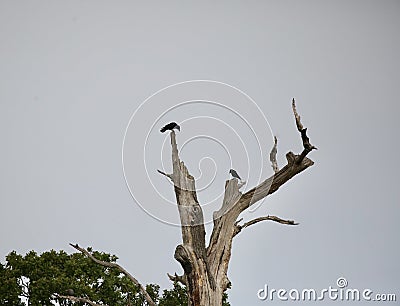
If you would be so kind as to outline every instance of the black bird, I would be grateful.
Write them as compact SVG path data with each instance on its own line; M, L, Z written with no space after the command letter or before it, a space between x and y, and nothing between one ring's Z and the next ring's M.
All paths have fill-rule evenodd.
M67 295L72 296L74 296L74 290L72 289L67 289L66 291Z
M241 179L237 172L235 170L231 169L230 169L229 173L233 176L232 177L239 179L241 182Z
M180 131L180 127L176 122L173 122L169 123L162 128L160 130L161 133L163 133L168 130L171 130L176 129Z

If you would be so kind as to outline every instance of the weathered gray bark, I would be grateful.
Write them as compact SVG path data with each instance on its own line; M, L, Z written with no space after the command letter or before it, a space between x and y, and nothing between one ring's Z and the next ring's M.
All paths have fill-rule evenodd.
M242 194L239 190L238 181L234 179L226 181L224 198L220 209L213 214L214 225L208 248L205 242L205 231L203 213L197 198L194 178L189 173L187 168L179 158L175 132L170 133L171 138L173 173L167 174L160 172L168 177L173 181L181 224L183 244L177 246L175 252L175 258L181 265L184 271L184 275L169 276L171 280L178 281L186 285L190 306L221 306L223 294L230 286L230 282L227 276L228 267L231 256L232 240L242 229L261 221L268 220L290 225L297 225L294 221L281 219L272 215L255 219L240 225L238 218L241 213L255 203L276 191L291 178L314 164L306 156L309 152L316 148L310 144L309 139L306 134L307 129L302 126L293 100L292 105L297 127L303 142L303 151L298 156L291 152L286 153L287 163L280 171L276 161L276 140L270 156L275 174L261 183L256 187Z

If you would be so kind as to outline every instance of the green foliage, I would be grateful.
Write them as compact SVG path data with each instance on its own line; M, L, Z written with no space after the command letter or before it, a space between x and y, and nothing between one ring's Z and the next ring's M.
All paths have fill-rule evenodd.
M174 306L178 305L183 306L187 306L188 302L188 298L187 296L186 289L182 286L176 282L174 282L174 284L173 289L167 290L167 289L163 291L163 295L159 302L159 306Z
M39 255L32 251L23 256L18 254L14 251L7 255L5 265L0 263L0 305L21 306L27 305L21 301L21 296L29 301L29 305L54 305L52 301L57 301L61 306L82 305L84 303L76 303L63 299L57 299L53 294L67 295L67 290L72 288L75 296L85 297L99 304L141 306L146 304L144 298L136 286L124 275L117 270L102 266L94 262L81 253L68 254L63 251L56 252L52 250ZM156 303L161 306L187 306L186 288L174 282L173 288L164 290L162 296L159 295L160 289L158 285L150 284L146 286L146 290ZM105 262L116 262L117 256L88 249L95 257ZM224 299L224 306L229 306L226 293Z
M174 282L173 288L168 290L169 289L165 289L162 296L159 300L159 306L187 306L188 304L188 299L185 287L176 282ZM230 306L229 302L228 301L228 295L224 292L222 306Z
M23 305L18 296L19 290L18 279L14 275L13 271L12 271L6 266L0 263L0 305L5 305L16 306Z
M230 303L228 301L228 294L225 292L223 295L222 306L230 306Z

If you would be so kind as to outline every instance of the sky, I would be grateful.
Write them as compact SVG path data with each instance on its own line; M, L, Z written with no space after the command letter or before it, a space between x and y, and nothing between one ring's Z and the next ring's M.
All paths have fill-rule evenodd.
M312 142L319 149L308 154L316 164L292 179L250 212L243 214L244 221L267 214L300 222L296 227L264 222L245 229L234 240L228 275L233 285L228 292L231 305L253 305L295 303L278 300L260 300L256 293L266 285L271 289L337 288L337 278L346 278L347 288L370 289L375 293L396 293L397 300L386 305L398 305L400 296L399 198L397 153L400 148L398 135L400 48L400 1L221 1L215 2L145 1L4 1L0 2L0 136L2 140L0 164L0 255L2 259L13 250L23 254L33 249L39 253L52 249L73 252L70 242L118 255L121 264L143 283L158 283L163 289L172 287L165 273L183 272L172 256L181 239L172 185L155 170L171 171L169 135L158 133L160 127L173 119L182 125L177 137L181 158L194 176L207 223L218 206L229 169L234 167L246 182L243 192L273 174L268 159L273 134L278 136L278 164L283 168L287 151L300 153L302 149L291 108L291 99L295 97L298 110ZM212 226L207 225L207 239ZM324 304L335 303L325 298Z

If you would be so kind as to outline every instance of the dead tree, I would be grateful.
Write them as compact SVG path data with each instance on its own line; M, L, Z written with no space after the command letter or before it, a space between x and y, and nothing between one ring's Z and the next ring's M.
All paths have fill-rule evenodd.
M239 215L251 206L269 195L277 191L280 187L297 174L311 166L315 163L306 157L308 153L317 148L311 144L307 135L307 129L302 126L293 98L292 107L297 128L301 135L303 146L303 151L297 155L291 152L286 153L287 164L280 170L276 159L277 151L277 138L274 139L274 145L270 153L270 161L275 174L265 180L258 185L243 194L239 190L240 186L235 178L226 181L224 198L220 209L213 214L214 227L207 247L205 240L205 229L202 209L197 199L195 180L179 157L175 132L170 132L171 138L173 173L167 174L159 170L158 172L168 177L174 184L175 193L180 217L183 243L176 247L174 257L181 265L184 271L183 275L168 275L171 280L179 282L186 286L188 295L188 305L193 306L222 306L223 293L229 288L231 284L227 276L228 267L231 256L232 239L245 228L259 222L268 220L288 225L298 225L292 220L286 220L270 215L253 219L240 225L242 219L238 219ZM131 280L138 287L148 306L156 305L142 284L118 264L102 261L96 258L88 251L76 244L69 244L74 248L84 254L96 263L111 268L117 269ZM86 303L94 306L101 305L82 297L56 294L55 297L72 301Z
M275 216L267 216L254 219L240 225L242 219L238 220L239 215L251 206L269 195L277 191L280 187L297 174L311 166L315 163L306 157L309 152L316 148L311 144L307 135L307 128L303 127L296 109L295 102L293 98L292 107L297 128L301 135L303 151L297 155L291 152L286 153L287 163L280 171L276 160L277 148L277 143L276 139L270 155L271 164L275 173L255 187L244 193L240 193L237 179L226 180L224 198L220 209L213 214L213 229L208 246L206 246L204 221L202 209L197 198L195 180L179 157L175 131L170 132L172 151L172 157L173 173L169 174L159 171L173 182L180 218L183 243L176 247L174 257L181 265L184 271L184 275L168 275L172 281L178 281L186 286L190 306L218 306L222 304L223 294L231 285L227 275L227 271L231 256L232 241L234 237L247 227L262 221L269 220L288 225L297 225L293 220L284 220Z

